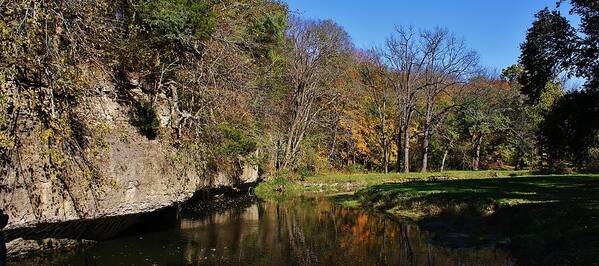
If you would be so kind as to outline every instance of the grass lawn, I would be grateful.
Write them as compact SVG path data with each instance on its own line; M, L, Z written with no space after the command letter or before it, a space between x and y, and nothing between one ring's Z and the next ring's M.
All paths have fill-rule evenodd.
M557 175L553 176L530 176L506 178L480 178L439 181L418 181L398 183L385 183L371 186L356 193L356 197L364 204L378 209L390 210L400 216L403 210L419 211L422 216L435 215L453 208L459 209L461 205L472 207L476 207L481 214L493 212L493 208L529 203L567 202L576 203L586 203L590 200L599 200L599 175ZM417 215L411 218L419 218Z
M306 183L320 183L325 184L354 182L359 183L363 183L369 185L379 184L391 182L402 182L417 179L423 179L431 177L445 177L453 179L466 179L490 177L501 177L520 176L529 174L529 171L445 171L443 172L431 172L423 173L417 172L405 174L406 173L387 173L389 174L379 173L351 174L338 173L327 175L320 175L311 177L307 177L304 181Z
M599 175L569 175L565 176L534 176L506 178L468 179L441 181L420 181L400 183L388 183L370 186L357 192L346 200L352 205L357 204L390 212L400 217L406 217L418 221L421 225L430 227L441 235L448 232L459 232L482 238L487 237L501 238L506 240L511 251L521 264L556 265L590 265L599 264Z
M338 173L308 177L303 180L290 181L285 177L276 177L260 184L256 189L256 194L262 198L280 201L290 197L304 195L323 194L328 195L341 193L343 194L352 193L358 190L370 186L388 183L400 183L418 180L443 179L463 179L486 178L502 178L526 175L531 173L527 171L447 171L443 172L415 173L390 173L386 174L382 173L348 174Z

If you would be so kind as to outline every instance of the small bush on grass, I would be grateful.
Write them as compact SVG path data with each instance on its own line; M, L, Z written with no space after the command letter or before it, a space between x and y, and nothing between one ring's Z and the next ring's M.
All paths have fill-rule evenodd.
M294 174L293 174L287 172L279 173L278 174L264 182L260 183L255 190L255 194L259 197L266 200L281 201L285 201L290 198L301 194L304 188L299 184L293 181L299 178Z

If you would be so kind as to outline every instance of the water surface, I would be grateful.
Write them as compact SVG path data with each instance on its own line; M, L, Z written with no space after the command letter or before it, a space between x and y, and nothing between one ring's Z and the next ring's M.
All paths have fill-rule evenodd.
M213 210L198 205L184 208L177 223L169 229L103 241L92 247L49 257L31 259L20 263L26 265L40 264L49 265L510 265L514 264L507 253L497 248L448 248L431 241L431 235L415 225L396 221L390 217L342 207L324 199L295 199L285 203L275 203L261 202L255 199L245 199L234 204L230 207Z

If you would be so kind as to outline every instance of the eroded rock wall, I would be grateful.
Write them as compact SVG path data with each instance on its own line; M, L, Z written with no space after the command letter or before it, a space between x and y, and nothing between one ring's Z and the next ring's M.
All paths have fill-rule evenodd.
M197 190L215 187L232 186L256 181L258 177L258 167L242 162L243 167L234 173L212 173L199 170L193 167L187 167L185 159L174 163L173 157L181 156L173 146L160 138L152 140L142 136L130 122L128 105L120 104L114 94L114 90L108 89L89 99L80 112L85 127L100 135L102 143L68 154L49 156L44 148L43 134L34 123L20 129L23 137L19 154L12 166L4 173L0 180L0 207L10 216L9 229L30 226L40 223L64 221L85 218L93 218L151 211L189 199ZM60 173L52 173L56 170L50 166L52 158L69 158L69 166ZM87 142L94 142L99 140L83 139Z

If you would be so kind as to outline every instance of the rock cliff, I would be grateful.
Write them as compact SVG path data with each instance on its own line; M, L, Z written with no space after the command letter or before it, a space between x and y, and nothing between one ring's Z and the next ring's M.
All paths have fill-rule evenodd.
M163 138L149 139L141 134L129 121L130 105L121 104L114 95L114 89L100 88L100 93L92 97L88 97L85 104L76 112L83 122L81 127L95 134L84 134L81 141L89 144L83 149L71 148L69 153L59 154L48 154L56 151L45 149L44 134L34 121L18 129L22 131L21 148L13 163L2 175L0 182L0 206L11 218L7 229L31 226L44 223L112 216L152 211L189 199L196 191L209 188L232 187L246 183L257 182L259 168L240 158L233 171L204 171L194 167L190 167L192 159L180 154L177 148ZM55 167L51 167L58 160L66 161L58 174ZM159 114L168 113L168 104L159 105ZM162 123L168 123L168 117L162 116Z

